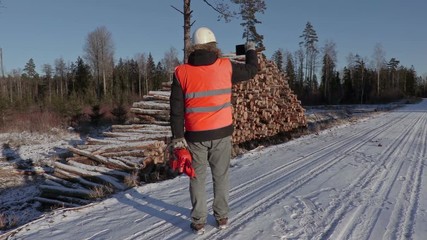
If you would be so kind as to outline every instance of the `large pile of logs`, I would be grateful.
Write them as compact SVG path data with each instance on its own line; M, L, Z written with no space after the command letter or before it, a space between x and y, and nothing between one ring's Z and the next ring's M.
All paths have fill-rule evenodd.
M259 72L252 80L243 82L233 86L233 107L235 130L233 136L233 143L237 144L256 139L270 137L282 132L287 132L300 127L306 126L306 120L303 109L300 102L289 87L286 75L278 69L274 62L266 60L263 54L258 54ZM244 59L233 58L236 61L244 61Z
M149 92L141 101L135 102L130 110L134 117L129 125L113 125L111 131L104 132L102 138L87 138L86 144L68 148L73 156L61 161L55 162L53 174L45 174L45 183L40 186L41 195L35 199L45 204L72 207L86 204L94 199L101 198L116 191L121 191L129 187L137 185L141 180L147 182L160 179L158 166L165 162L166 145L170 142L171 133L169 125L169 109L170 83L164 83L162 90ZM259 58L259 72L254 79L233 86L233 106L235 129L232 142L236 145L243 142L269 137L282 132L286 132L306 125L304 111L296 97L289 88L286 78L271 61L267 61L261 52ZM244 61L244 59L233 58L232 61Z

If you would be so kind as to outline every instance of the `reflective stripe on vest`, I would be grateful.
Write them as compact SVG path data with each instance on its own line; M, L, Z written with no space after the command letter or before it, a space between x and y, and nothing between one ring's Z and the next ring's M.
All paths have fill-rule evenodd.
M228 126L232 124L231 95L231 62L227 59L219 58L214 64L205 66L194 66L187 64L182 65L176 68L175 73L176 78L180 82L185 98L185 127L187 131L201 131L217 129Z
M224 104L223 105L207 107L196 107L188 108L186 109L186 113L190 113L205 112L212 112L220 110L227 107L231 107L231 103L229 102L228 102Z

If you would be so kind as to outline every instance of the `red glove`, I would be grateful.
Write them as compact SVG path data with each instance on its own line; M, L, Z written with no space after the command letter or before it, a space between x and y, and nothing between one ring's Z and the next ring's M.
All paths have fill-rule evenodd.
M179 173L184 173L190 177L191 178L196 177L195 172L192 166L192 157L190 152L185 148L177 148L173 150L173 155L174 159L171 159L170 164L170 168L171 166L172 170L176 171Z

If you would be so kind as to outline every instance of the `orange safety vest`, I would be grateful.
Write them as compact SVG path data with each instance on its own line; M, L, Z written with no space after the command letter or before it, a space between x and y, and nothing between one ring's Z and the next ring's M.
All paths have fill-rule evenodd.
M178 66L175 70L175 76L180 83L185 97L185 127L186 131L201 131L212 130L228 126L232 124L232 115L231 98L232 84L231 80L232 76L232 66L230 60L225 58L218 58L212 65L194 66L187 64Z

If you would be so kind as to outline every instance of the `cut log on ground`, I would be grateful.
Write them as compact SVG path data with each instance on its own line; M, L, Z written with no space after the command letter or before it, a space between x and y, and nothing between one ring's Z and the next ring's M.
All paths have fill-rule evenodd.
M35 197L34 199L40 202L45 204L58 206L63 207L78 207L82 205L80 204L79 204L67 202L62 201L49 198L39 197Z
M88 199L92 198L93 192L89 190L77 189L70 188L64 187L59 187L47 185L40 185L39 188L44 192L46 192L61 195L75 197L81 198Z
M68 172L70 172L83 177L85 178L89 178L98 180L98 181L111 186L119 190L124 190L128 188L123 184L121 183L117 179L111 176L102 174L102 173L94 171L90 171L82 168L56 162L54 163L55 167L56 167Z

